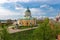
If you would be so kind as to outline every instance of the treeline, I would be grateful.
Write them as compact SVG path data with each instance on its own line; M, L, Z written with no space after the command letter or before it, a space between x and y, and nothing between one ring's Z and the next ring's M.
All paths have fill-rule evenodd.
M7 27L3 26L3 29L0 33L0 39L3 40L56 40L56 36L60 34L60 23L58 22L54 22L54 23L47 18L45 18L43 22L39 24L37 29L33 30L30 30L22 32L11 34L8 33L6 28Z

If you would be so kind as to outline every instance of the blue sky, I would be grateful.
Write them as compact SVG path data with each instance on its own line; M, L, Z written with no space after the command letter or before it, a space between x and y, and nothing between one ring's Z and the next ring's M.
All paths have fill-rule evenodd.
M0 0L0 19L18 19L23 17L27 7L29 7L29 8L31 11L32 16L34 17L38 17L39 18L44 17L55 18L56 16L56 14L57 16L60 10L60 0Z

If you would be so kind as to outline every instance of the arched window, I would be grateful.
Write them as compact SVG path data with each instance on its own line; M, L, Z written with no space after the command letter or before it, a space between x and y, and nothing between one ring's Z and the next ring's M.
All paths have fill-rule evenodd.
M27 24L28 26L28 21Z

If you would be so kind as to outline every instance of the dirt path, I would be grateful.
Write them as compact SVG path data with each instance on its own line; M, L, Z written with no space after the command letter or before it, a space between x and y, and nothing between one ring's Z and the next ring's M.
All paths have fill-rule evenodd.
M10 33L14 33L24 31L30 30L38 28L39 27L32 27L32 28L20 29L8 29L9 34Z

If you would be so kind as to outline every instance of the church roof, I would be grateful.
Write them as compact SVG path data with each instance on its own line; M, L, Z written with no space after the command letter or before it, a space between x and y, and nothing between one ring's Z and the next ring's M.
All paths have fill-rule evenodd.
M20 20L34 20L34 18L32 17L24 17Z
M29 8L28 6L26 12L30 12Z
M30 12L29 8L27 11L26 9L26 12Z

